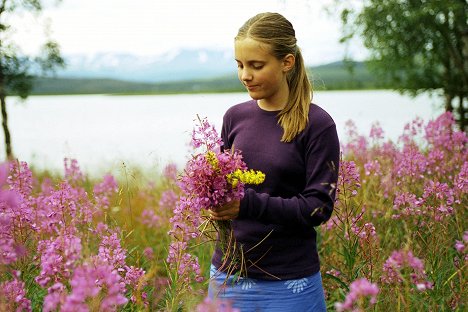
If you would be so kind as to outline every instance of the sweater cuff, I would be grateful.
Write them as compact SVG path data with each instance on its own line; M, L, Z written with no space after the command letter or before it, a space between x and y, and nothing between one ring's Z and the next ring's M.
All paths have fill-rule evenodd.
M255 191L249 188L246 188L244 193L244 197L240 200L239 214L237 218L238 219L244 219L248 218L249 212L249 199L251 196L251 192L253 192Z

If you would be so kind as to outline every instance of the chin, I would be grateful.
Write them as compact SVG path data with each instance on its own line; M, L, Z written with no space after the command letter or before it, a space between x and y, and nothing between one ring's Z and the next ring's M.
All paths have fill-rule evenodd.
M249 92L250 97L255 100L259 100L263 98L264 97L259 94L260 93L253 92Z

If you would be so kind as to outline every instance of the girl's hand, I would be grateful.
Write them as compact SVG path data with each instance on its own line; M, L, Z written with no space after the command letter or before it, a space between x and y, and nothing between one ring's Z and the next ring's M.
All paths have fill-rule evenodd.
M210 213L212 219L217 220L229 220L234 219L238 216L240 207L240 200L234 200L224 205L213 208Z

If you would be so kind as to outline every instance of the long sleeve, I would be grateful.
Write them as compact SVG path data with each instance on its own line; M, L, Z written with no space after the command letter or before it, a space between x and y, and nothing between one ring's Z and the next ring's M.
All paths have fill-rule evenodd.
M250 188L246 190L245 196L241 203L239 219L254 219L266 223L270 223L288 226L293 226L306 227L317 226L327 221L330 217L332 213L335 193L335 188L338 176L339 154L339 143L335 126L333 124L323 131L313 140L306 145L305 154L306 178L306 184L304 190L295 196L288 198L284 198L276 196L271 196L266 193L258 193L254 190Z

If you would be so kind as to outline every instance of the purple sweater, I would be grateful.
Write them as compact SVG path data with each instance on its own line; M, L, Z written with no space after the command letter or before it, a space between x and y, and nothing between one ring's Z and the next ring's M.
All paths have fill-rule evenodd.
M318 272L320 268L316 244L316 232L314 228L327 221L332 214L339 163L339 143L334 121L325 111L315 104L311 104L308 125L292 142L286 143L280 142L283 132L277 117L278 112L263 110L252 100L231 107L224 115L221 135L226 149L232 148L240 150L249 169L259 170L267 174L264 183L246 188L244 197L241 201L239 217L232 222L237 243L243 247L248 277L269 280L302 278ZM217 248L211 262L218 268L222 265L222 252Z

